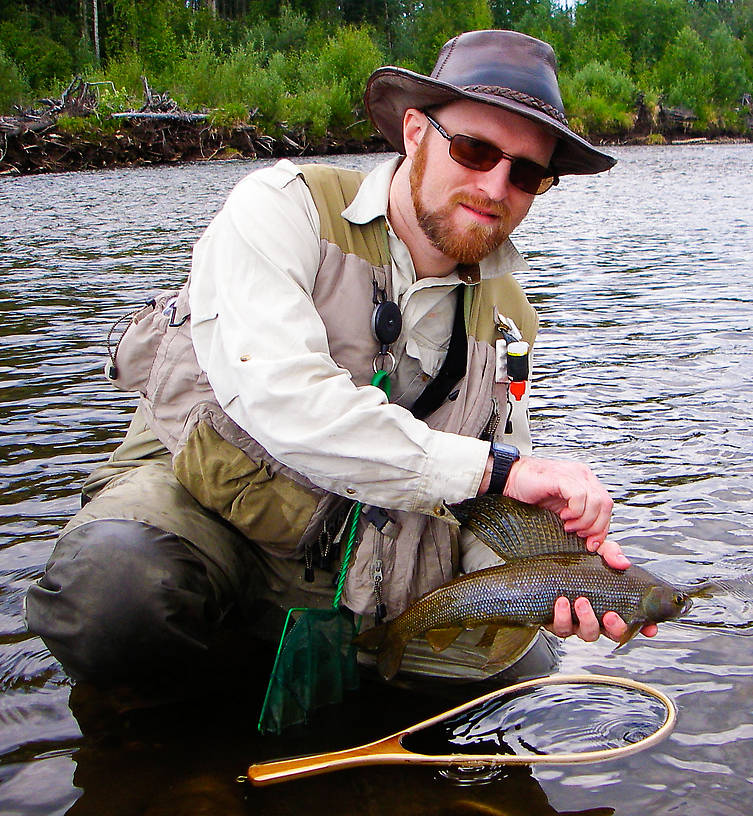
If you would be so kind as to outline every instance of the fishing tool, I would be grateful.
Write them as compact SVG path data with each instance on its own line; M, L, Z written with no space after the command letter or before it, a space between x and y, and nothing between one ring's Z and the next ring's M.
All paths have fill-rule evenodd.
M345 750L253 764L248 768L247 778L253 785L262 786L345 769L377 765L408 765L435 766L461 774L479 773L500 767L518 765L592 763L623 758L655 745L672 733L677 717L676 705L664 693L639 681L595 674L591 675L558 675L525 681L487 694L375 742ZM619 724L619 733L602 741L612 743L599 749L574 737L575 745L559 744L551 737L550 718L566 713L572 721L573 696L579 685L596 694L589 711L587 698L577 709L577 731L601 735L604 720L614 724L625 709L630 709L632 719ZM534 731L541 736L541 746L522 738L520 721L511 718L496 731L489 731L475 743L472 734L491 719L504 723L506 711L519 707L522 700L536 721ZM588 719L599 724L590 730Z
M353 643L357 630L352 612L340 606L347 571L357 534L358 523L363 509L362 502L354 502L345 526L349 531L342 557L332 606L324 609L299 607L288 609L257 727L259 732L278 734L286 727L306 722L312 710L342 701L345 692L357 689L359 684L357 648ZM388 299L375 283L372 329L381 347L374 359L374 374L370 385L379 387L390 397L390 375L395 367L395 359L389 347L400 334L401 316L396 304ZM312 578L313 567L307 555L305 577ZM382 367L387 363L390 367L389 372Z
M402 316L398 305L387 297L386 291L380 288L376 280L373 280L373 299L374 309L372 313L371 324L372 334L379 344L380 348L373 361L373 370L376 375L380 370L385 372L387 376L393 374L396 367L396 360L390 346L398 339L402 330Z

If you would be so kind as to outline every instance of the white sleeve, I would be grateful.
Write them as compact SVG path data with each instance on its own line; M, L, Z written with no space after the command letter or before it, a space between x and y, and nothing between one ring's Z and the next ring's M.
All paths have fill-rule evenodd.
M453 503L477 494L488 455L488 442L433 430L401 407L387 403L386 395L375 386L356 387L347 372L330 357L325 327L313 304L312 293L320 259L319 219L308 189L290 162L285 162L251 174L234 189L222 211L217 215L194 249L190 291L192 333L196 354L223 409L275 458L325 489L383 507L435 514L443 501Z

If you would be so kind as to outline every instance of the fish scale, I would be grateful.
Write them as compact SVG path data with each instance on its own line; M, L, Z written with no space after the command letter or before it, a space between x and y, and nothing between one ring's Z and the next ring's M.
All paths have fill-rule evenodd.
M555 599L563 595L573 601L579 597L588 597L598 617L611 610L616 611L628 622L633 618L647 589L655 585L658 579L636 566L620 572L606 566L600 557L588 554L546 555L489 568L459 578L447 585L426 595L395 620L394 624L400 632L419 634L431 630L461 625L470 628L494 622L521 625L546 624L551 622Z

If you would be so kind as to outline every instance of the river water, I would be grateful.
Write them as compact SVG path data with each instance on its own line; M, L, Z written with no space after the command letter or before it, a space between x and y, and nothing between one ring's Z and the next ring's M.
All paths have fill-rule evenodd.
M735 592L696 602L687 624L664 624L655 639L637 638L616 654L607 641L587 645L571 638L562 645L561 671L621 675L650 683L676 700L679 722L668 741L627 759L601 764L511 771L490 784L461 787L429 770L409 767L363 769L264 789L251 789L234 781L252 760L351 746L392 732L444 707L426 695L377 686L317 719L312 728L278 738L257 738L254 729L261 691L253 686L152 709L127 711L122 698L93 695L71 685L39 639L24 631L22 603L27 586L41 575L57 533L78 506L78 489L86 473L112 449L126 425L135 400L106 386L101 375L107 332L113 322L156 289L177 286L186 276L192 246L234 183L255 166L244 161L4 179L0 184L0 360L2 400L0 551L0 809L3 814L318 814L654 814L751 814L753 807L753 604ZM584 459L611 488L616 501L612 532L633 560L682 585L713 578L744 578L753 572L753 363L753 274L752 144L613 149L620 162L608 175L567 179L536 202L515 240L533 268L519 277L542 319L535 360L531 427L540 454ZM332 158L340 164L369 169L379 157Z

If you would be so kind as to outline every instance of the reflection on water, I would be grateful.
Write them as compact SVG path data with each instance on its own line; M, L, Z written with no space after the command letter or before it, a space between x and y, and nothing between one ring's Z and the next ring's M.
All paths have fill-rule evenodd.
M535 688L535 689L496 697L474 708L409 735L401 742L408 751L432 755L451 754L481 755L512 754L528 756L550 754L579 753L623 748L641 741L657 731L668 719L667 709L656 697L637 690L597 684L571 684Z
M112 323L155 290L183 282L193 244L232 186L252 165L234 162L10 179L0 182L0 357L2 490L0 576L0 810L3 814L264 813L359 813L421 814L682 813L748 814L753 786L752 639L750 603L732 593L694 604L691 626L664 624L656 640L637 639L615 654L608 643L566 642L561 670L630 676L659 687L679 704L679 723L672 737L654 749L616 763L511 771L487 786L459 788L423 769L377 768L318 777L278 788L245 790L232 781L252 760L344 747L382 736L447 707L446 701L377 686L290 736L261 739L253 731L260 701L256 688L214 690L201 699L144 711L73 689L39 640L24 634L21 603L27 586L40 575L57 533L78 505L77 488L88 471L109 452L127 423L134 400L103 381L104 341ZM695 146L616 149L617 168L598 177L568 178L536 202L516 241L534 269L519 276L542 318L535 354L532 428L540 454L583 458L608 483L616 499L613 532L631 556L680 585L750 574L753 555L753 376L749 358L753 329L750 259L753 255L753 219L747 182L753 169L751 145ZM368 168L380 157L343 157L336 162Z

